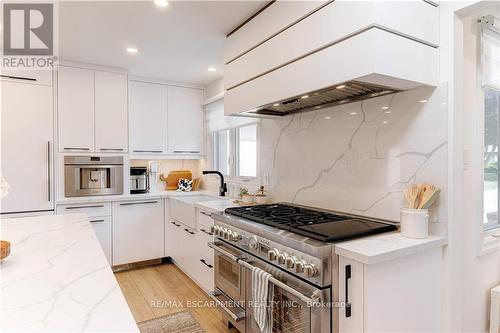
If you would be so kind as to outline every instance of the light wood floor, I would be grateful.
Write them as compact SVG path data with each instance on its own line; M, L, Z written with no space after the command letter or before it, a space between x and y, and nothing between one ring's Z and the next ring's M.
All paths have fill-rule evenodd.
M205 292L201 289L186 275L174 264L164 264L115 273L116 278L137 323L146 320L181 311L188 310L197 320L202 328L207 332L214 333L218 332L225 333L234 331L226 329L222 320L222 316L216 308L206 307L193 307L186 303L188 302L211 301Z

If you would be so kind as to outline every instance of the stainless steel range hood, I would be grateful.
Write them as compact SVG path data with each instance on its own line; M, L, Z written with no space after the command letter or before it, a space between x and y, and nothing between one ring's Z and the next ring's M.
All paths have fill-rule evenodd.
M318 110L323 108L346 104L363 100L395 93L401 90L380 85L357 81L346 82L315 91L310 92L258 107L242 113L243 114L250 114L276 116L284 116L292 113Z

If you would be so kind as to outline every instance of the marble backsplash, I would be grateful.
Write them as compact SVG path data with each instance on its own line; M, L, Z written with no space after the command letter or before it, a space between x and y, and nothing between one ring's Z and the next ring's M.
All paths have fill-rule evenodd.
M332 108L273 119L262 119L260 130L260 172L263 182L267 184L273 200L289 202L384 219L399 221L399 208L404 204L402 190L413 182L430 182L443 189L439 201L431 210L431 222L441 222L432 225L431 230L435 233L444 234L446 227L447 149L447 93L446 84L435 88L421 88Z

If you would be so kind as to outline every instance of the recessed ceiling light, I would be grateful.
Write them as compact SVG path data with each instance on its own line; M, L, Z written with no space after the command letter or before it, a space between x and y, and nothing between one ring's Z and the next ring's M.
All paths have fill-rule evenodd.
M390 108L388 106L384 106L380 108L383 110L387 110Z
M167 7L168 5L168 1L166 0L154 0L154 4L158 6L159 7Z
M309 95L305 95L300 98L304 99L309 98Z
M424 99L419 101L421 103L425 103L429 101Z
M329 116L324 117L325 120L329 120L332 118Z
M126 50L129 53L134 54L138 53L138 49L136 48L131 47L127 47Z
M383 113L387 114L391 114L391 111L386 111Z
M352 115L356 115L358 113L354 112L352 112L348 114Z
M214 67L210 67L209 66L208 71L215 72L216 70L216 68Z
M383 124L387 124L388 122L389 121L385 120L384 119Z
M337 89L342 89L346 87L346 85L340 85L335 88Z

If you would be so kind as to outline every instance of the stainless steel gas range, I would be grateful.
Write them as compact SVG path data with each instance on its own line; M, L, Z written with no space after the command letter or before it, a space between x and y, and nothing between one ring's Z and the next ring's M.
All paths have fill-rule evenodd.
M215 221L213 231L216 240L208 245L214 249L215 257L215 291L211 293L211 297L216 300L228 321L243 333L256 333L260 331L253 317L251 272L255 266L273 275L270 282L274 285L272 299L272 333L330 332L339 330L334 315L338 306L338 283L332 278L338 275L337 258L334 254L334 243L376 233L392 231L397 229L394 225L384 221L343 214L284 203L243 207L228 208L224 213L211 215Z

